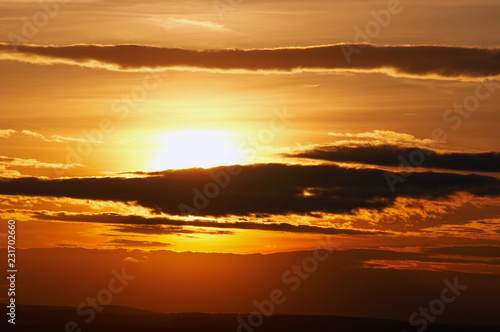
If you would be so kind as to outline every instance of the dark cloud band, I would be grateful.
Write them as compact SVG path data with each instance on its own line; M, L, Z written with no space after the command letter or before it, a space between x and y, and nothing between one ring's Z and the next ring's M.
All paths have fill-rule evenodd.
M442 169L465 171L488 172L500 172L500 152L468 153L438 153L430 149L415 147L401 147L394 145L362 146L346 147L348 146L330 146L320 146L301 152L290 154L286 154L287 157L300 158L305 158L337 162L352 162L384 166L400 166L402 157L406 161L416 151L420 151L425 155L425 159L419 167Z
M500 50L495 48L432 46L378 46L366 44L340 44L334 45L288 48L240 50L206 50L200 51L137 45L113 45L109 46L93 45L51 46L25 45L12 45L0 42L0 54L4 58L23 61L43 62L43 58L58 62L74 63L94 67L123 70L159 69L178 68L183 67L209 70L282 71L317 70L385 70L407 75L475 78L500 75ZM347 59L345 53L350 49L357 49L356 55Z
M232 175L234 167L220 167L209 169L172 170L154 174L141 178L80 178L57 180L45 180L33 178L1 179L0 184L0 194L66 197L127 202L135 202L140 205L166 214L177 215L185 214L213 216L265 214L309 214L315 212L338 213L348 213L360 208L373 209L382 209L393 204L397 197L427 198L431 199L444 198L458 192L465 192L480 196L500 196L500 180L486 176L427 172L414 174L398 187L397 192L392 192L387 183L384 171L372 169L348 169L330 165L307 166L274 164L243 165L237 175Z

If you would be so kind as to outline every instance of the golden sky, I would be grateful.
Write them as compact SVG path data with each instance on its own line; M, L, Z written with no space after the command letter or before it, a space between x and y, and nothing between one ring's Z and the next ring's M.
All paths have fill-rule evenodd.
M499 2L494 0L402 1L240 1L227 8L216 1L138 1L86 0L50 2L0 0L0 214L3 220L16 219L19 235L17 244L24 256L70 257L107 260L148 267L136 270L152 283L167 271L160 263L175 256L172 265L186 263L170 282L175 283L202 266L188 265L200 257L211 257L223 271L226 257L238 267L251 258L260 269L272 268L260 285L270 285L278 270L271 262L281 257L297 257L326 241L340 248L341 262L317 278L327 280L334 269L352 268L338 279L344 281L364 271L377 280L408 272L423 281L428 273L459 273L499 279L500 217L500 93ZM197 301L180 301L178 306L162 304L159 298L141 305L139 295L129 295L119 303L159 311L209 311L205 298L214 295L207 291ZM338 304L327 310L321 304L308 311L297 302L283 308L282 313L354 314ZM210 312L232 312L225 304L232 292L213 274L203 287L217 287L224 296ZM43 304L44 293L32 285L33 293L24 297L24 303ZM74 305L78 295L50 300L53 305ZM240 298L235 311L249 310ZM363 307L359 315L377 315ZM6 248L4 228L0 244Z

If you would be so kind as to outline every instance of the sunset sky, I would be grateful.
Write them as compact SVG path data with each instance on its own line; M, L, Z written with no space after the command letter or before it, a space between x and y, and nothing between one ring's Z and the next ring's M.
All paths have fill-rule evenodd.
M125 268L137 278L112 303L161 312L250 312L253 300L263 299L280 284L281 275L319 247L333 250L332 255L277 312L281 313L342 315L406 319L416 309L438 296L445 278L467 281L470 288L445 312L443 321L490 322L498 315L500 287L500 3L495 0L418 1L402 0L341 1L337 0L287 1L235 0L149 1L82 0L68 1L0 1L0 212L2 220L16 219L20 278L18 301L27 304L76 306L106 283L112 270ZM0 244L6 248L6 226L2 226ZM5 285L1 285L0 300L5 301Z

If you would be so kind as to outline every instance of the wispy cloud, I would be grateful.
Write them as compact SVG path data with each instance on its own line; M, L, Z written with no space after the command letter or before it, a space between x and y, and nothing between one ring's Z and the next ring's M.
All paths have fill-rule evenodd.
M37 132L29 130L22 130L20 131L12 129L0 129L0 138L35 138L47 142L65 143L68 142L90 142L96 144L100 144L105 142L96 140L90 140L86 138L78 138L65 136L55 135L46 136Z
M160 248L172 246L171 245L170 243L165 243L157 241L143 241L139 240L121 239L115 239L106 242L105 245L108 245L116 247L134 247L138 248L151 247L156 247Z
M10 129L0 129L0 138L6 138L11 136L17 132L16 130Z
M67 137L56 135L49 136L45 136L39 133L33 131L27 130L23 130L19 133L21 134L40 139L47 142L56 142L60 143L67 142L89 142L98 144L99 143L103 143L102 141L88 140L89 139L79 138Z
M65 169L77 167L83 166L80 164L72 164L56 163L52 163L42 162L35 159L30 159L16 158L5 156L0 156L0 166L11 167L20 167L43 168L50 168L61 169L61 168Z
M168 21L171 22L181 24L194 26L211 29L214 30L226 30L226 29L223 25L211 22L205 21L201 21L183 18L169 18Z

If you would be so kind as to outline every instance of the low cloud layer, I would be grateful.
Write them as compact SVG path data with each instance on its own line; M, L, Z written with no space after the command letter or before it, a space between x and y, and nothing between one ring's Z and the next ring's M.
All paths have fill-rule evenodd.
M230 71L240 70L252 72L259 71L267 71L338 70L381 71L403 75L454 78L460 77L469 78L477 78L500 75L500 49L492 48L435 46L424 45L418 46L380 46L364 44L341 44L320 46L240 50L232 49L199 51L175 48L166 48L138 45L82 45L60 46L14 45L0 42L0 59L14 60L38 63L67 63L114 70L138 70L149 69L160 70L172 68L183 68Z
M230 231L217 231L211 232L202 230L205 228L228 229L259 230L284 232L299 233L326 234L334 235L341 234L345 235L382 234L385 232L374 232L349 229L341 229L330 227L322 227L307 225L295 225L287 223L259 222L224 222L200 220L186 221L167 218L163 217L153 218L149 218L132 215L120 215L111 213L105 214L71 214L62 212L54 214L50 214L39 212L35 212L34 217L41 220L51 220L75 222L85 222L124 225L113 230L120 232L154 235L177 234L220 234L229 235L234 234ZM197 231L184 229L184 226L192 226L197 227Z
M0 183L0 194L16 195L66 197L127 202L134 202L141 206L160 212L173 215L198 215L213 216L265 214L309 214L313 212L340 213L348 213L360 208L379 210L392 205L397 197L440 199L459 192L465 192L480 196L500 196L500 180L486 176L427 172L414 174L398 185L397 191L392 192L388 184L385 171L370 169L348 169L330 165L307 166L274 164L257 164L239 167L239 171L235 176L235 168L223 166L211 169L198 169L178 170L150 173L141 178L79 178L55 180L45 180L33 178L2 179Z

